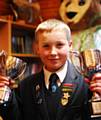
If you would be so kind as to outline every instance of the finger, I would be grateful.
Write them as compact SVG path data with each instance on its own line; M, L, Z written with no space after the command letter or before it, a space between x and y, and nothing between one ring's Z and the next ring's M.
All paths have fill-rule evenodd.
M13 80L8 81L11 83L9 84L14 84L16 82Z
M0 80L0 84L9 85L9 81L4 80Z
M93 92L95 92L99 94L100 96L101 94L101 87L96 87L90 90Z
M0 74L0 79L4 79L8 80L9 77L1 76Z
M0 82L3 81L9 81L9 77L1 76L0 77Z
M101 84L97 83L94 83L90 85L90 90L93 91L100 92L101 95Z
M0 83L0 87L4 87L6 85L4 83Z
M9 83L10 88L11 88L14 89L12 88L17 88L18 86L14 80L10 80L10 85Z
M18 87L18 84L13 84L9 86L11 87L9 88L14 89Z
M101 87L101 82L97 81L94 81L90 83L90 87Z
M94 74L93 78L92 76L92 81L95 80L101 80L101 73L97 73L95 74Z
M90 82L90 80L86 77L85 76L84 81L89 84Z

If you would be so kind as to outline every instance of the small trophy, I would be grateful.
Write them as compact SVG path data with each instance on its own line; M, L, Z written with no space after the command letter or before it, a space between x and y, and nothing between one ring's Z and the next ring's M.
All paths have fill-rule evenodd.
M101 51L97 49L89 49L87 50L86 50L82 52L78 53L80 52L72 52L71 57L71 59L74 65L78 71L86 77L89 77L87 78L92 79L93 74L99 72L101 72ZM101 117L101 96L99 96L99 94L95 92L94 92L91 99L90 100L89 102L91 114L92 119L94 117Z
M7 76L9 81L9 79L12 79L14 80L17 81L16 83L17 85L19 79L20 81L21 79L21 78L23 75L26 69L26 63L20 59L12 56L7 56L6 52L3 50L0 52L0 72L1 78L0 78L2 81L2 76ZM0 87L0 103L4 103L4 102L8 101L9 97L11 94L11 90L8 86L4 85L6 86Z

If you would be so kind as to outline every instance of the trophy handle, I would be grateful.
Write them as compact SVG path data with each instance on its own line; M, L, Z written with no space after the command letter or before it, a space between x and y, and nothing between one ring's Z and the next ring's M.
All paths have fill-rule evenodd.
M6 64L5 66L6 62L7 56L4 50L3 49L0 53L0 75L6 76Z
M70 57L71 61L76 69L80 74L84 74L84 68L83 59L81 55L78 51L70 51Z

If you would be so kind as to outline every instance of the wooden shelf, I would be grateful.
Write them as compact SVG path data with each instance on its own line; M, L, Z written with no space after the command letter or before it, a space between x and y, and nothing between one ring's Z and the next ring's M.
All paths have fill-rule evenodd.
M39 57L37 55L29 54L25 53L27 54L19 53L12 53L12 56L20 57L18 56L23 57Z
M0 17L0 44L1 42L0 46L0 50L4 50L6 51L8 55L10 55L18 57L36 57L36 55L33 55L32 48L32 44L34 40L34 33L36 26L31 24L25 24L25 22L23 21L19 21L15 22L10 20L2 19Z

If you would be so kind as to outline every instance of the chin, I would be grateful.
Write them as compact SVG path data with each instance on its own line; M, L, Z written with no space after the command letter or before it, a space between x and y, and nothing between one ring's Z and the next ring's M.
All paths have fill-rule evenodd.
M62 67L58 67L54 66L54 68L49 69L53 72L57 71Z

